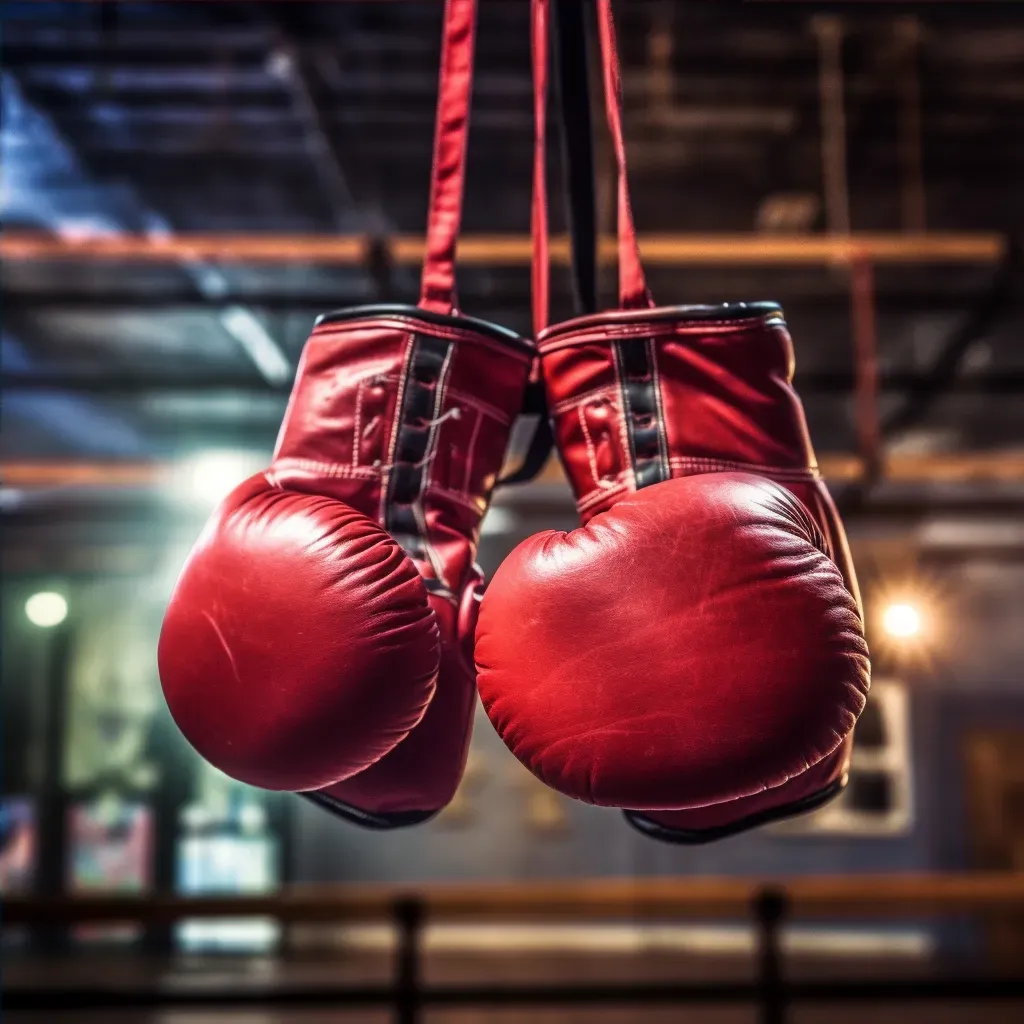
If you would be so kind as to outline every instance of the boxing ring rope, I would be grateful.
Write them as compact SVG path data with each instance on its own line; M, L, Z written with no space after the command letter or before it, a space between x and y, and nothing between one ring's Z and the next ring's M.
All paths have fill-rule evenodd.
M71 898L7 898L4 905L4 925L50 930L88 922L133 922L159 925L190 918L267 916L283 923L392 922L398 934L392 982L376 986L279 988L250 991L162 986L152 989L57 988L50 982L43 988L5 988L7 1010L168 1007L392 1007L397 1024L418 1024L428 1006L757 1004L760 1024L783 1024L788 1006L806 1003L907 1001L943 998L969 1000L1024 999L1024 976L907 978L787 981L782 967L781 928L789 920L844 920L928 918L954 914L1012 914L1024 912L1024 872L915 875L875 875L803 877L770 882L744 878L572 880L545 883L432 885L424 888L350 885L289 887L274 895L255 897L82 896ZM436 986L422 983L422 948L425 925L430 922L677 921L685 919L753 919L758 932L757 975L753 981L666 983Z

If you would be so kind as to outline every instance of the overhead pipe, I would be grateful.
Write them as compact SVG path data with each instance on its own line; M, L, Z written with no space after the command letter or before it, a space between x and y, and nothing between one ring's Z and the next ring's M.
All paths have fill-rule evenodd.
M0 259L14 261L154 261L203 260L244 263L309 263L364 266L373 246L385 247L394 265L418 265L423 258L423 236L215 234L68 236L11 231L0 237ZM876 233L781 236L740 234L642 234L639 241L645 262L654 265L823 265L867 260L875 264L988 264L999 260L1008 248L1006 238L994 233L932 233L928 234ZM528 266L531 260L531 241L528 235L478 235L465 235L460 241L460 262L475 265ZM567 236L552 237L552 261L567 266L570 256ZM598 240L601 263L614 263L617 242L609 235Z

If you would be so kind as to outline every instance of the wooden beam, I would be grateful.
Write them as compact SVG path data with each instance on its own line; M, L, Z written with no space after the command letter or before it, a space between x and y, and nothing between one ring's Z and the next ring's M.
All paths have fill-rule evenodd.
M29 490L52 488L148 488L163 485L174 472L175 464L171 462L56 462L10 460L0 464L0 476L5 486ZM1000 451L917 455L895 454L884 457L882 481L894 483L1024 483L1024 450ZM858 455L845 453L823 453L818 460L825 480L837 483L857 482L866 476L864 462ZM563 485L566 481L561 465L556 459L550 459L536 479L538 483Z
M15 461L0 464L0 478L5 486L29 490L61 487L86 488L143 488L161 484L170 468L170 463L94 462L26 462Z
M1008 911L1024 909L1024 872L903 875L818 876L775 879L726 878L680 879L621 879L520 883L402 886L363 885L293 886L271 895L252 897L84 896L66 899L8 897L4 902L4 925L52 925L102 921L137 921L149 924L196 918L264 916L287 922L383 921L393 917L396 901L410 897L422 899L429 919L512 921L725 919L749 916L756 898L769 889L784 896L793 918L897 918Z
M744 234L720 235L649 234L639 239L643 257L648 266L713 265L822 265L866 260L878 264L911 264L928 263L971 264L996 262L1005 250L1006 240L998 234L866 234L785 236ZM18 232L0 236L0 258L15 261L120 260L167 262L194 259L248 263L312 263L360 266L366 262L371 239L363 236L321 235L194 234L157 238L134 235L66 237ZM530 264L532 246L528 235L466 235L458 243L461 264L523 266ZM423 258L424 240L421 236L397 235L383 240L394 265L418 266ZM566 236L552 238L551 255L554 262L567 265L570 253ZM599 243L599 257L604 264L616 261L616 239L604 236Z

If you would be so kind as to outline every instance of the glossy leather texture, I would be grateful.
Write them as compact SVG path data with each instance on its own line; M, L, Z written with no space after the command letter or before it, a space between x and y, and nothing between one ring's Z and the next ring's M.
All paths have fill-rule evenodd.
M158 652L168 706L181 729L205 758L235 778L270 789L322 792L321 803L361 823L382 827L419 820L450 800L463 768L475 699L471 649L481 576L474 563L479 527L505 455L510 428L521 405L534 347L507 331L455 316L424 315L418 307L375 307L321 320L306 345L270 468L237 488L216 511L182 571L165 619Z
M616 165L618 309L547 327L548 223L545 186L549 0L532 0L534 104L533 276L535 332L554 434L584 525L570 534L546 533L514 550L485 595L477 632L479 686L487 712L506 743L538 777L571 797L625 808L630 823L653 838L678 842L707 841L821 804L844 786L853 726L864 704L870 674L856 583L840 521L818 474L800 403L792 387L793 351L780 308L771 302L657 308L646 283L630 204L621 105L622 88L611 0L595 0L604 102ZM583 19L574 19L577 46L586 47Z
M336 311L319 318L304 350L271 467L236 490L217 511L183 571L166 616L159 649L161 675L169 707L183 732L209 761L235 777L267 788L300 791L318 805L367 828L394 828L424 821L452 798L464 767L475 699L472 645L482 574L474 564L479 529L535 359L533 345L502 328L461 315L457 307L455 257L462 203L471 96L476 0L445 0L437 110L420 301L416 307L381 305Z
M477 635L478 684L488 715L511 750L552 788L589 802L635 809L631 822L657 838L691 841L714 838L808 806L821 792L833 795L845 779L853 726L864 704L870 675L855 576L839 519L819 477L799 400L792 387L793 350L780 308L771 304L675 307L595 315L558 325L541 334L538 344L557 443L585 525L569 534L543 533L519 546L496 574L484 599Z

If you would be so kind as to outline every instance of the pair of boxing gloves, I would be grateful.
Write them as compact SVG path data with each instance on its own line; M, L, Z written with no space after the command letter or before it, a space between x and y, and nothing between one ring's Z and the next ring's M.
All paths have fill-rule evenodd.
M521 762L552 789L589 803L622 808L631 824L653 837L680 842L706 841L817 806L842 789L870 675L858 590L842 526L818 473L801 405L792 385L793 348L781 311L774 303L653 307L644 281L628 199L611 2L598 0L606 107L618 163L620 309L548 326L544 134L547 0L532 0L535 94L534 268L535 342L458 312L453 281L472 73L473 0L447 0L423 286L419 305L362 307L321 317L305 347L270 467L235 489L218 507L184 566L166 613L157 656L172 717L199 753L231 777L268 789L294 791L364 827L391 828L426 821L453 797L464 768L478 690L496 732ZM542 385L559 457L575 496L582 525L571 533L544 531L516 547L486 586L475 560L479 534L530 379Z
M451 800L464 766L477 692L503 742L540 780L569 797L625 809L634 825L662 838L701 841L816 805L843 786L854 723L864 704L869 675L857 587L843 531L817 470L799 400L791 385L794 351L778 306L739 304L608 313L555 325L533 344L489 323L402 306L355 309L321 318L305 348L270 469L243 483L219 506L188 559L170 602L159 645L160 674L172 716L198 751L228 775L266 789L298 791L367 826L388 827L424 821ZM474 560L479 534L534 359L538 359L561 459L578 503L579 529L538 533L514 549L486 588Z

